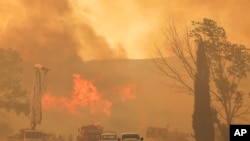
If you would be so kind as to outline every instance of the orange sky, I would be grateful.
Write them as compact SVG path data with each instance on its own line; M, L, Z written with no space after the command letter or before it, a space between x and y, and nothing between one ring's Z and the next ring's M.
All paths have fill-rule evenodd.
M98 0L52 0L48 1L38 0L14 0L10 1L0 1L0 20L0 46L17 48L22 51L26 59L34 59L39 54L58 51L62 58L78 55L84 60L122 58L146 58L154 56L154 43L161 44L162 40L162 30L169 21L174 20L176 24L182 31L190 20L199 20L204 17L211 18L217 21L219 25L223 26L226 30L231 41L249 46L250 44L247 38L250 31L248 27L250 23L250 18L247 17L249 2L245 0L238 1L234 0L212 0L208 1L196 0L170 0L166 1L162 0L155 1L147 0L128 0L124 1Z

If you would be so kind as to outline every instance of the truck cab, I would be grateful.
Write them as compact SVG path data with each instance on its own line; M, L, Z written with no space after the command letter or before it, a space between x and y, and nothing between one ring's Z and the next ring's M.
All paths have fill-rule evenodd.
M88 126L83 126L79 129L78 130L78 141L99 141L100 139L101 134L103 133L103 127L99 125L86 125Z

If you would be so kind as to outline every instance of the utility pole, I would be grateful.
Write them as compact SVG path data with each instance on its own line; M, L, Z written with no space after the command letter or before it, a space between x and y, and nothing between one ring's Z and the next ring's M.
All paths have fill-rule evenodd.
M32 99L31 104L31 129L35 130L37 124L41 124L42 118L42 112L41 99L46 89L47 84L46 79L47 71L48 73L49 69L39 64L35 64L34 67L33 85Z

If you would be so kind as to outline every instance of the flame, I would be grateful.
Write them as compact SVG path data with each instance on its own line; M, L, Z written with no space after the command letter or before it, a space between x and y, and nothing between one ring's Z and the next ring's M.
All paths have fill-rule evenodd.
M131 100L136 98L135 92L136 84L135 82L128 84L124 87L121 88L121 97L122 101Z
M97 90L92 81L82 79L80 75L79 74L75 74L73 75L74 79L74 87L73 96L74 102L73 106L77 105L84 106L88 105L90 109L90 113L94 114L100 111L108 115L110 115L110 108L112 105L113 104L109 101L102 98L100 93Z
M77 74L73 74L73 80L74 82L73 91L70 98L65 97L61 96L54 96L49 93L44 94L44 95L42 99L42 103L43 109L47 110L66 111L71 113L80 114L82 109L87 108L89 109L89 113L91 114L102 113L106 114L108 117L110 114L110 109L112 105L110 101L103 99L95 86L94 86L92 81L83 79L82 80L81 75Z
M84 114L84 110L88 110L89 114L104 114L108 116L110 116L110 110L112 105L111 101L103 98L101 93L98 91L96 87L91 80L83 79L80 74L73 74L73 85L72 92L68 97L66 96L57 96L53 95L49 92L44 94L42 98L42 105L44 110L53 111L57 111L66 112L71 114L80 115ZM117 86L113 87L113 92L118 93L119 99L122 101L132 100L136 98L136 88L137 84L138 83L134 82L133 83L129 83L125 85ZM97 75L98 78L103 79L105 74L101 73L100 74L102 75ZM117 100L117 97L114 99L112 100Z
M129 83L125 85L113 87L113 93L118 93L120 97L120 100L123 101L132 100L136 98L136 91L137 83L135 82L131 82L133 83Z

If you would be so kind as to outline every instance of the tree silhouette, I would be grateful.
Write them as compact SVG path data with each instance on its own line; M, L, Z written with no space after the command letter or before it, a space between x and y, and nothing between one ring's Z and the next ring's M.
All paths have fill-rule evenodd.
M164 34L169 45L163 48L168 51L171 50L178 59L179 64L183 67L185 71L185 75L183 75L183 70L176 69L174 65L169 62L163 50L157 48L160 59L155 59L155 63L157 66L159 71L169 78L176 81L178 89L188 94L194 94L194 88L189 81L195 81L196 67L197 62L195 53L198 47L194 45L195 41L202 40L206 44L205 51L208 59L208 63L210 71L210 91L215 122L221 134L226 141L229 140L229 125L237 120L235 119L243 118L250 113L250 105L248 104L246 92L239 89L240 82L247 77L247 74L250 70L250 55L249 50L243 45L233 44L228 41L226 35L224 28L218 26L216 22L210 19L205 19L201 22L195 22L194 20L183 41L177 32L176 28L171 24ZM188 75L188 78L184 77ZM175 64L178 64L176 61Z
M26 115L30 114L29 113L29 104L27 96L27 91L22 88L20 84L20 75L22 70L21 67L21 62L22 60L18 52L13 50L14 49L8 49L0 48L0 99L0 108L9 111L13 110L14 111L18 114L23 113Z
M213 118L212 110L210 104L210 98L209 77L209 68L207 58L205 52L205 47L204 49L205 44L201 41L198 42L197 59L197 72L195 76L194 87L194 103L193 122L194 136L196 140L197 141L214 141L215 135L214 133Z

